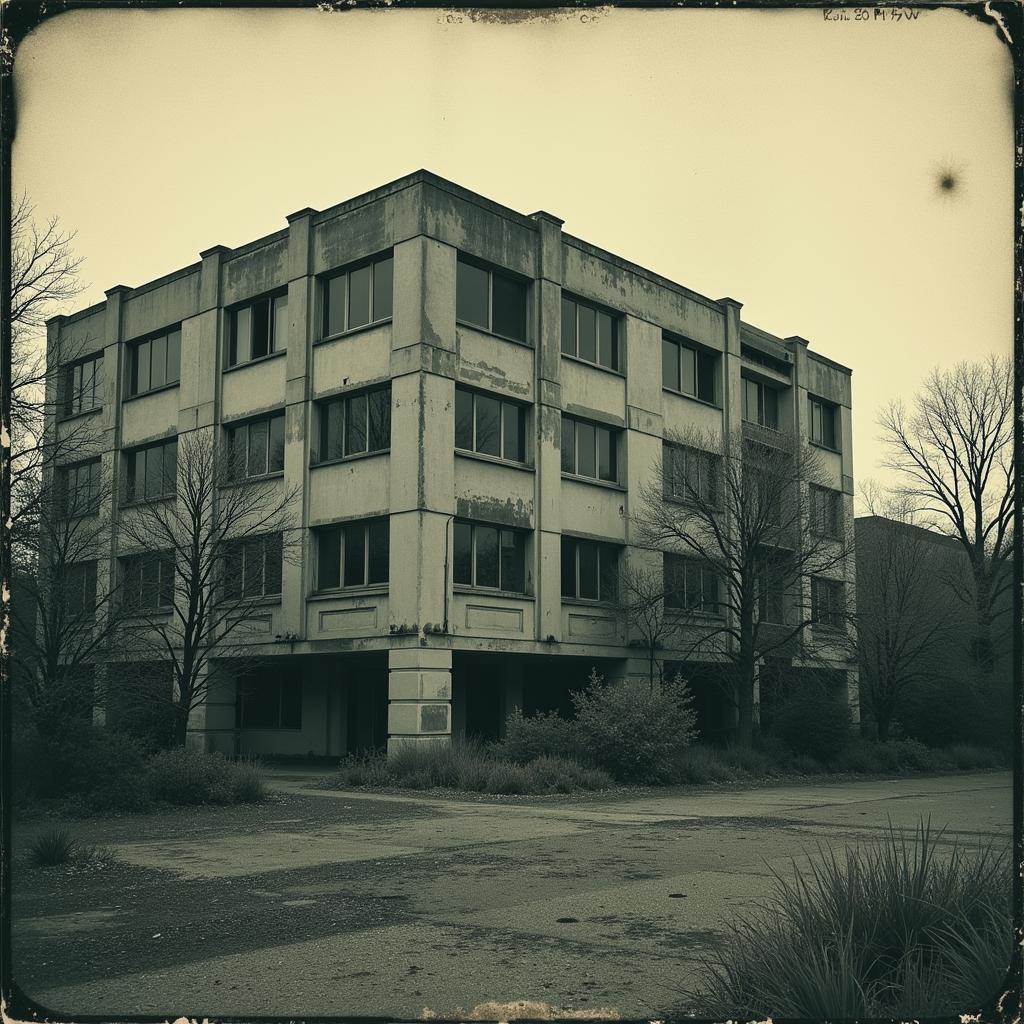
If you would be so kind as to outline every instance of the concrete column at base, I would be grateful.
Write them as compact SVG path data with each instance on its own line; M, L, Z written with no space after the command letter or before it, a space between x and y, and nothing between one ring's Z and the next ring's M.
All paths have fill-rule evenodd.
M190 710L185 743L189 749L220 752L228 756L236 756L237 736L235 725L236 691L237 683L233 678L227 677L213 680L202 703Z
M859 675L857 669L849 669L845 672L846 682L846 697L850 710L852 723L854 727L858 727L861 719L860 710L859 685Z
M421 648L391 649L389 660L388 753L392 752L399 746L406 743L441 742L450 744L452 731L452 656L449 650Z

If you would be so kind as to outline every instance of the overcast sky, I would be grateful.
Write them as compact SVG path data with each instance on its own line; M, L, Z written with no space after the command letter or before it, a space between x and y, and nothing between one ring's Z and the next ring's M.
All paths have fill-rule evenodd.
M565 230L716 299L727 294L744 303L743 319L781 336L800 334L818 351L853 368L855 469L859 479L878 474L877 411L889 399L910 395L927 368L1012 349L1012 63L994 28L952 11L920 11L917 20L829 21L821 11L563 11L510 24L433 11L374 11L99 11L64 14L43 24L17 51L15 70L18 121L14 149L14 189L28 191L42 217L54 214L75 231L89 289L77 306L98 302L113 284L137 285L197 260L199 251L218 243L233 247L285 226L285 215L306 206L322 209L423 166L525 214L542 208L565 220Z

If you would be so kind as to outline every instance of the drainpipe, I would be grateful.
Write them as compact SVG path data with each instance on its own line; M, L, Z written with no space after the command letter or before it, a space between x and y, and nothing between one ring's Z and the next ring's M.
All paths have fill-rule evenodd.
M455 517L454 513L448 516L445 526L445 548L444 571L444 614L443 627L445 635L448 635L449 612L449 529Z

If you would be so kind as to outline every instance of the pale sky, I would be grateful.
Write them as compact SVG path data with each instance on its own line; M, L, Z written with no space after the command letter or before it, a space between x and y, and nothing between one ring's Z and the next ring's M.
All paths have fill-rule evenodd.
M881 404L912 392L927 369L1012 350L1013 165L1011 61L995 30L956 11L919 11L918 19L833 22L820 11L559 11L510 24L440 11L93 11L64 14L43 24L17 51L13 190L27 189L41 217L56 214L76 236L89 288L74 308L97 302L113 284L138 285L195 261L212 244L236 246L284 227L286 214L307 206L323 209L423 166L525 214L542 208L563 219L565 230L713 298L731 296L744 303L743 319L780 336L802 335L814 349L853 368L855 471L859 481L879 474L876 418ZM944 173L956 179L951 192L940 189Z

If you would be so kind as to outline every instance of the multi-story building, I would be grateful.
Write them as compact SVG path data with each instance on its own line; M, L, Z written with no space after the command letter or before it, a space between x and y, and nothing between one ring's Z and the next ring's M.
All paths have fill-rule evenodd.
M303 209L287 218L288 228L235 249L214 246L196 263L143 286L110 288L105 302L49 323L51 351L69 353L64 421L93 418L101 461L68 470L76 478L102 471L121 498L162 500L159 468L174 457L174 439L192 431L213 431L221 444L246 444L252 473L296 492L293 530L303 555L266 572L266 596L248 632L267 669L213 693L189 722L196 740L227 751L333 754L412 738L499 734L507 711L563 707L594 666L607 677L644 672L607 582L631 556L631 503L661 455L664 432L695 425L713 432L739 430L744 419L797 432L821 450L837 507L852 524L851 371L810 351L802 337L779 339L744 322L736 299L712 300L566 233L550 213L520 214L424 170L325 210ZM92 577L130 570L118 541L118 501L113 502L110 543ZM853 601L852 561L845 577L820 583L832 607ZM856 666L838 647L829 663L855 696Z

